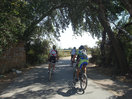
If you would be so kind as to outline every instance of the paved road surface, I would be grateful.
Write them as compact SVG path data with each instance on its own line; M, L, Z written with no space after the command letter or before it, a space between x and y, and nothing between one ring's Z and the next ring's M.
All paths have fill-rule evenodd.
M31 69L31 70L16 78L14 82L9 85L8 88L3 91L0 96L0 99L66 99L64 98L71 99L116 99L114 95L108 90L101 88L101 86L95 83L90 79L88 79L88 86L85 92L79 91L79 89L77 85L75 88L70 88L68 84L71 80L72 82L72 74L73 70L70 64L70 60L66 58L67 59L62 59L57 63L56 72L54 73L53 78L51 82L48 81L47 64L39 66L35 67L37 68Z

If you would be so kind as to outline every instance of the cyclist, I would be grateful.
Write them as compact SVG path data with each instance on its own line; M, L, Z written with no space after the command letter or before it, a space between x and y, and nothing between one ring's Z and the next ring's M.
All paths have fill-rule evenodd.
M86 72L86 67L88 63L88 57L86 53L85 47L81 45L79 48L78 52L77 53L77 66L76 64L77 70L77 80L76 78L77 82L79 78L79 73L81 69L83 69L85 74Z
M71 50L70 54L71 52L71 63L75 62L76 52L76 47L75 47Z
M53 47L49 52L48 56L49 64L48 70L50 70L51 66L51 61L53 64L53 72L55 69L55 64L57 60L58 62L58 51L56 50L56 46L54 44Z

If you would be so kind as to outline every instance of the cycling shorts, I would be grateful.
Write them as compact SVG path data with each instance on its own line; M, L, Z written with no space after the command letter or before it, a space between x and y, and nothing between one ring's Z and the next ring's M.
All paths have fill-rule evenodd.
M88 59L80 59L79 63L78 64L78 68L80 68L81 69L83 65L88 65Z
M50 56L49 62L56 63L56 56Z

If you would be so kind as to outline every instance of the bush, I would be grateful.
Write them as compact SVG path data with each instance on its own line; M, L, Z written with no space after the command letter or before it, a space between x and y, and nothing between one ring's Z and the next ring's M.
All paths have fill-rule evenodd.
M27 59L27 63L34 65L32 64L38 64L45 63L47 61L48 57L48 53L49 47L48 49L49 44L47 40L41 41L38 39L35 40L35 41L31 43L31 42L26 45L26 50L27 54L26 52Z
M89 60L89 62L94 63L98 65L101 63L101 58L99 57L101 57L100 53L100 49L98 47L96 48L91 49L91 54L92 56Z

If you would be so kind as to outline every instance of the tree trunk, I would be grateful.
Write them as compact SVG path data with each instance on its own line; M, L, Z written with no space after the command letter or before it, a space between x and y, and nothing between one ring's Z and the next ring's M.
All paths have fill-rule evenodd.
M120 46L119 47L119 42L115 39L114 34L111 29L110 25L106 16L105 15L105 9L102 3L102 0L99 0L98 4L99 8L99 12L100 12L98 16L99 20L102 25L104 29L104 31L105 29L107 33L110 40L111 40L113 48L114 48L115 55L117 56L117 59L120 66L121 73L127 73L129 69L127 63L126 59L123 58L125 58L123 54L123 52Z
M106 37L106 33L105 29L102 33L102 40L100 48L101 52L101 61L103 62L101 62L103 67L104 65L105 67L105 47Z

